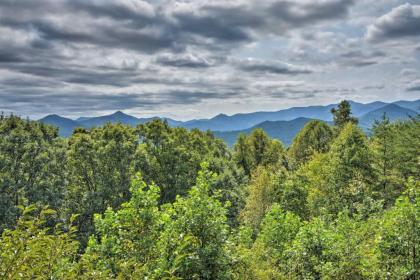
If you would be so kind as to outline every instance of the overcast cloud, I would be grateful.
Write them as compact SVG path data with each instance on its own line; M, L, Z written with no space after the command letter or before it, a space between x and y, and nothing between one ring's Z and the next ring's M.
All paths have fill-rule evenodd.
M420 97L420 1L378 0L170 0L19 0L2 0L0 4L0 110L37 118L53 112L70 117L99 115L121 110L139 117L162 116L184 119L209 117L218 114L280 109L287 107L326 104L345 99L367 102L376 100L391 101L401 99L413 100Z

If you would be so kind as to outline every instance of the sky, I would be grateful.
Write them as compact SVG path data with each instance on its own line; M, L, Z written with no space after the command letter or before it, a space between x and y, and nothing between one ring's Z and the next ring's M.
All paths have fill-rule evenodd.
M332 104L347 99L361 102L411 100L420 98L420 1L377 0L128 0L0 0L0 110L34 118L39 118L53 113L68 117L104 115L120 110L138 117L162 116L182 120L211 117L220 113L231 114L242 112L271 111L297 106Z

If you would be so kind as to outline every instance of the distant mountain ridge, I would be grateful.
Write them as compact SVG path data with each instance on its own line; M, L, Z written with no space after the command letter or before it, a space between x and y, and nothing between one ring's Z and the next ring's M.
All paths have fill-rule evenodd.
M55 114L49 115L39 120L41 122L52 125L57 126L59 129L60 135L64 137L69 137L72 133L74 129L79 127L84 128L90 128L94 127L101 126L107 123L120 123L131 126L135 127L139 124L143 124L150 121L154 119L159 119L159 117L143 118L138 118L124 113L120 111L118 111L112 114L96 117L80 117L75 120L65 118ZM181 122L167 118L161 118L167 121L169 125L174 126L178 126Z
M250 128L244 130L226 131L214 131L215 136L220 138L224 140L228 146L232 147L236 141L237 137L242 133L249 135L254 129L261 128L271 137L282 141L282 143L289 147L294 137L307 123L313 119L301 117L293 120L287 121L265 121L261 123Z
M59 134L64 137L66 137L70 136L75 128L79 127L83 127L80 123L74 120L62 117L58 115L54 114L45 117L39 120L40 122L48 124L55 126L59 128Z
M118 111L110 115L95 117L81 117L75 120L62 117L58 115L50 115L38 120L59 127L61 136L66 137L70 136L75 127L81 127L89 128L103 125L109 122L114 123L122 123L128 125L135 126L156 119L162 119L167 121L170 126L177 127L184 127L188 129L197 128L201 130L210 130L230 144L236 140L236 136L241 132L248 133L253 129L259 127L263 128L271 136L281 140L287 145L290 143L294 136L304 125L308 121L312 119L317 119L329 122L332 121L331 109L337 106L337 103L323 106L294 107L277 111L269 112L264 112L242 113L229 116L224 114L220 114L210 119L204 119L192 120L184 122L166 118L153 117L149 118L138 118ZM352 101L349 101L351 105L353 114L359 119L360 126L365 130L369 129L374 121L381 118L385 112L392 121L399 120L403 120L420 113L420 99L413 101L398 101L391 103L387 103L379 101L365 104Z
M386 115L390 121L406 120L417 115L419 112L406 108L404 108L394 103L388 104L383 107L377 109L369 112L359 117L359 124L361 128L366 129L370 128L375 120L380 120L386 113Z

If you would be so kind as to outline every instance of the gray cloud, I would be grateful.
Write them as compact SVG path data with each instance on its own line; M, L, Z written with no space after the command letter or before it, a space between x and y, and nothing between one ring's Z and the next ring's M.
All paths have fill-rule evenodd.
M379 85L370 85L361 87L362 90L381 90L385 88L385 85L381 84Z
M405 68L401 70L400 74L403 76L414 76L420 73L419 72L419 71L415 69L411 68Z
M62 42L92 44L105 47L124 48L149 53L165 49L181 49L190 44L205 45L210 48L220 47L220 43L229 45L253 40L253 35L262 30L270 30L274 33L284 33L286 29L290 29L312 24L321 21L342 17L346 15L352 0L335 0L308 2L303 3L287 1L268 1L268 5L257 1L243 1L233 5L228 1L216 1L209 4L200 1L182 2L164 1L160 4L144 1L123 0L117 1L84 1L80 0L70 1L52 1L42 0L35 5L29 1L3 1L0 5L0 24L19 29L34 32L38 35L40 42L44 41L51 42L57 41ZM199 38L208 38L205 42Z
M314 72L307 68L293 65L274 61L266 61L251 59L244 59L246 60L233 61L237 68L243 71L248 72L264 74L272 74L291 75L308 74Z
M187 53L188 54L166 54L158 56L155 61L160 65L176 67L197 68L206 68L216 65L214 59L210 59L202 56L198 56Z
M387 56L386 55L383 51L368 51L356 50L352 50L341 54L341 63L346 66L355 67L363 67L378 64L379 62L379 58L383 58Z
M23 108L36 113L44 113L50 111L59 111L65 114L76 112L91 112L112 111L125 109L140 108L148 109L157 108L163 106L180 104L185 105L191 105L199 103L205 100L231 98L238 95L238 92L228 91L217 91L217 92L194 90L191 89L165 90L154 92L128 93L121 92L109 94L94 92L64 91L58 94L42 90L29 89L31 90L20 89L12 92L4 92L0 93L0 110L6 110L15 111Z
M417 80L413 81L406 87L406 91L420 91L420 80Z
M378 18L373 24L368 27L366 34L366 38L368 41L375 42L384 41L403 37L407 37L416 36L420 35L420 5L412 5L407 3L393 9L388 13Z
M364 39L364 29L353 23L363 11L363 21L373 24L366 33L380 41L389 38L413 36L417 31L407 26L417 22L418 5L406 4L391 10L392 5L400 5L401 0L382 6L376 1L367 1L375 12L371 14L357 0L211 0L38 0L2 0L0 6L0 108L28 113L55 113L96 112L137 108L141 114L148 111L166 110L184 115L185 109L195 111L202 117L203 111L228 110L249 110L257 108L260 103L274 107L281 97L281 106L291 100L298 104L300 99L327 100L355 94L350 90L344 90L350 82L359 90L365 85L379 84L394 78L392 73L400 73L403 68L418 69L418 60L415 43L408 47L402 40L386 49L374 50ZM383 66L384 72L370 73L368 65L375 65L375 70ZM386 14L390 21L379 18L380 14ZM257 81L266 82L258 86L253 85ZM410 80L418 78L412 74ZM384 93L391 87L385 86Z
M299 26L304 26L327 20L342 18L347 15L350 7L354 4L355 0L331 0L329 1L275 1L269 8L270 13L274 16L287 27L295 28Z

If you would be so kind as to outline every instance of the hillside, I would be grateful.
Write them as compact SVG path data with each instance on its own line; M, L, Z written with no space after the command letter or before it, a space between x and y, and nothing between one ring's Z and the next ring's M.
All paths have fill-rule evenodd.
M224 114L220 114L210 119L202 119L189 121L183 124L183 126L190 129L193 128L197 128L203 130L224 131L243 130L259 124L265 121L288 121L303 117L304 118L317 119L327 121L332 121L331 109L337 106L337 104L329 104L331 105L321 106L294 107L272 112L260 112L236 114L229 116ZM366 104L350 101L352 112L356 117L360 117L365 114L388 105L388 103L378 101ZM407 107L418 107L420 103L420 99L416 101L397 101Z
M72 133L75 128L80 127L84 127L84 125L79 122L76 121L71 119L65 118L55 114L53 114L45 117L39 120L40 122L58 127L60 136L67 137L69 137Z
M83 118L79 119L79 122L85 126L90 128L91 127L100 126L105 124L109 122L112 123L122 123L127 125L136 126L139 122L140 124L140 119L130 115L128 115L120 111L118 111L110 115L88 118Z
M337 106L337 103L323 106L294 107L272 112L260 112L236 114L229 116L225 114L221 114L209 119L197 119L184 122L166 118L160 118L166 120L171 127L184 127L188 129L196 128L204 131L209 130L215 131L215 134L226 140L229 145L233 143L236 137L239 132L248 132L257 127L263 126L272 137L282 140L285 144L289 143L299 128L301 123L295 120L302 118L305 119L317 119L325 121L332 121L331 109ZM366 104L350 101L353 115L360 119L360 125L364 130L368 130L374 121L381 118L385 112L392 121L407 119L408 115L413 116L419 112L420 100L414 101L398 101L390 104L379 101ZM57 115L50 115L40 120L47 123L60 127L60 136L68 137L75 127L85 127L89 128L97 126L101 126L109 122L114 123L120 123L132 126L148 122L159 117L143 118L138 118L118 111L113 114L96 117L81 117L75 120L68 119ZM296 129L291 126L295 124L299 126Z
M404 108L410 109L417 112L418 114L420 111L420 98L419 100L411 101L399 101L392 103Z
M217 131L214 132L215 136L221 138L226 142L228 146L233 146L237 138L240 133L249 134L255 129L260 128L264 130L270 137L280 140L284 144L289 147L294 137L303 127L306 123L312 120L308 118L298 118L290 121L266 121L259 124L250 128L244 130L228 131L227 132Z
M405 108L399 106L395 104L389 104L381 108L374 110L363 115L359 119L359 126L366 130L371 127L375 120L381 120L384 114L388 117L390 121L405 120L411 116L412 117L416 116L418 113L412 110Z

